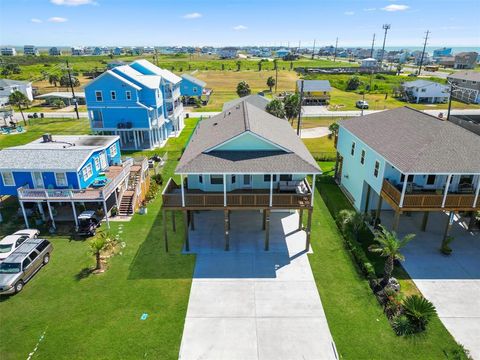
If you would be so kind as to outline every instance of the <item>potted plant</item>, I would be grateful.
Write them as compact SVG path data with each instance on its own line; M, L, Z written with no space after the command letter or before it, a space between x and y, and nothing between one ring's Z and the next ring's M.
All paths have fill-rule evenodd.
M118 215L118 210L117 206L113 206L110 212L111 216L114 217Z
M139 209L139 214L143 215L146 214L147 214L148 210L146 206L146 202L144 201L142 201L142 202Z

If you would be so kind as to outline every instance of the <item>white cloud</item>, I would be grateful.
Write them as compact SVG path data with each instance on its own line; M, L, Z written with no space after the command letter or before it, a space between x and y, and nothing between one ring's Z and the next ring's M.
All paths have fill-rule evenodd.
M362 10L369 12L370 11L374 11L377 9L375 8L366 8Z
M31 22L36 23L42 23L42 20L41 20L37 18L33 18L32 17Z
M354 11L347 11L343 13L346 14L344 15L351 16L355 14Z
M92 0L50 0L51 3L57 5L71 6L88 5L98 5L98 3L96 1Z
M67 18L59 17L52 17L47 20L50 22L57 23L61 23L69 21L68 20Z
M406 5L392 4L387 6L383 8L382 9L382 10L390 12L403 11L404 11L410 8L408 5Z
M236 25L238 26L234 26L233 29L237 31L245 30L249 28L248 27L243 25Z
M193 12L195 13L189 13L182 16L185 19L194 19L201 18L203 15L197 12Z

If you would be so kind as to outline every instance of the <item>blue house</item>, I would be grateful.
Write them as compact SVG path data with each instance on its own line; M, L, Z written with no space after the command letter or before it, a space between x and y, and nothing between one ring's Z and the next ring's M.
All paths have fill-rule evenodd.
M189 97L201 97L206 87L206 82L203 81L191 75L187 74L180 75L182 79L181 86L181 95Z
M86 203L92 203L103 209L106 216L114 205L120 206L128 186L131 171L137 171L132 160L122 161L118 136L88 136L51 135L47 134L41 138L25 145L11 147L0 151L0 195L6 195L17 196L24 214L26 226L29 227L27 215L26 205L37 204L38 210L44 217L46 204L52 223L55 228L54 209L63 207L67 204L72 207L74 218L76 222L76 207L81 205L84 209ZM139 183L143 183L146 176L143 172L138 178ZM130 187L136 187L131 182Z
M287 49L280 49L276 51L276 57L281 58L282 58L292 53L291 52L291 51Z
M138 60L126 65L121 65L112 68L90 82L85 88L86 103L92 131L106 135L119 135L122 149L151 149L161 146L172 134L177 136L183 127L184 121L183 106L181 102L181 78L167 70L162 69L145 60Z
M194 211L220 210L224 212L225 230L225 250L229 249L230 211L256 210L263 213L263 228L265 232L265 250L269 248L269 213L274 210L299 210L301 219L304 210L309 212L306 231L307 249L309 245L311 218L314 202L312 188L309 182L309 175L314 185L316 176L322 172L313 157L287 121L276 117L245 101L244 101L218 115L199 122L180 160L175 172L182 179L178 185L171 178L163 191L163 210L183 210L186 218L193 221ZM187 236L186 250L189 249Z
M382 210L394 211L393 229L397 228L401 213L408 212L424 212L423 230L425 229L429 212L436 211L449 212L452 219L454 213L459 211L472 212L480 209L479 193L480 187L480 136L452 123L408 107L404 107L339 122L337 149L339 160L336 169L337 179L357 210L363 212L375 211L375 217L379 218Z

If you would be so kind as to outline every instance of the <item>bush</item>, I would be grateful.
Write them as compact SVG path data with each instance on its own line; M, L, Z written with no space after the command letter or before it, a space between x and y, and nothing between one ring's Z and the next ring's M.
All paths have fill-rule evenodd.
M150 184L148 191L145 197L145 201L148 202L152 201L156 196L159 191L160 188L156 181L152 181Z
M413 327L416 332L424 331L431 318L436 315L436 310L434 306L430 301L423 297L419 295L412 295L407 297L403 302L404 313L409 320Z
M351 90L355 90L359 88L362 83L361 82L359 77L357 76L354 76L350 77L347 83L346 89L347 91Z
M153 181L154 182L158 185L162 185L163 183L163 179L162 174L155 174L157 175L153 175L151 178Z
M400 315L395 318L392 323L393 328L396 334L400 336L413 334L414 330L413 327L409 319L404 315Z

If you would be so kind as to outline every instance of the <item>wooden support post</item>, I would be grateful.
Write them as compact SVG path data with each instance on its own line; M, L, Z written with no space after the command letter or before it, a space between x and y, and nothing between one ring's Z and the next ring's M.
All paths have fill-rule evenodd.
M306 244L305 251L307 251L308 252L310 248L311 232L311 228L312 216L313 209L309 209L308 212L307 224L306 233Z
M265 230L266 228L266 212L265 208L262 212L262 230Z
M367 190L365 206L364 211L365 214L368 214L370 202L371 188L369 184L367 184Z
M392 228L393 231L397 231L399 225L400 215L400 211L395 211L394 216Z
M224 210L224 231L225 247L225 251L229 251L229 219L228 210Z
M190 213L191 230L193 231L195 230L194 217L194 212L193 209Z
M184 221L185 227L184 225L185 233L185 251L188 252L190 251L189 241L189 237L188 220L188 211L184 211Z
M48 202L50 201L47 201L47 205L49 213L50 219L52 222L52 226L55 230L56 228L56 227L54 219L53 214L50 203ZM108 228L108 225L107 226Z
M383 199L381 195L380 193L377 205L375 220L375 223L377 223L380 218L381 211L382 207L382 203Z
M172 228L174 232L176 232L176 228L175 215L175 210L173 210L171 211L172 217Z
M472 231L476 220L476 218L475 211L471 211L473 212L470 212L470 220L468 226L468 230Z
M26 212L24 206L23 201L20 201L20 204L22 211L25 223L26 228L29 228L29 224Z
M423 216L421 228L421 231L426 231L427 224L428 222L429 212L427 211L425 211Z
M167 223L166 214L167 214L165 209L164 208L162 212L163 216L163 221L164 235L165 251L168 252L168 246L167 227Z
M298 230L302 230L303 226L303 209L299 209L299 219Z
M268 251L269 249L269 236L270 218L270 210L265 210L265 251Z
M443 238L443 241L447 240L446 239L449 235L453 222L455 213L454 211L450 211L447 221Z

